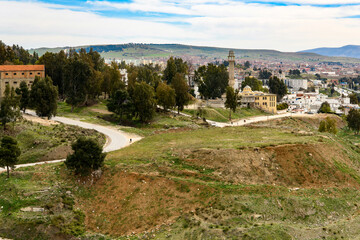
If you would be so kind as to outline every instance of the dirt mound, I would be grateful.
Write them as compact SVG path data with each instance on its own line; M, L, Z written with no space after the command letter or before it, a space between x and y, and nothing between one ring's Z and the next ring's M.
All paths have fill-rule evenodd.
M103 176L92 189L94 196L81 200L78 206L85 212L86 218L85 222L88 229L95 232L106 233L115 236L127 234L143 232L152 229L156 229L161 225L171 223L184 212L194 211L194 209L206 203L206 197L204 200L204 192L207 193L212 190L207 190L206 187L191 183L171 180L167 178L154 176L147 176L135 173L120 172L112 176L108 171Z
M298 144L294 145L283 145L274 147L239 149L201 149L191 152L181 152L180 157L190 164L213 169L213 174L228 182L239 184L272 184L288 186L294 186L309 187L349 185L358 186L358 184L349 174L345 174L336 167L336 162L351 162L337 146L331 146L327 144L309 144L303 145Z

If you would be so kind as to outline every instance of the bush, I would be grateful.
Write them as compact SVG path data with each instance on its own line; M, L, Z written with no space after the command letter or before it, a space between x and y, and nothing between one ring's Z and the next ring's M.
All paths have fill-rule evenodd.
M99 169L103 164L106 154L102 152L102 147L98 145L96 141L92 139L87 139L81 136L72 146L74 153L68 156L65 162L65 164L69 170L74 170L75 174L85 175L89 175L93 171Z
M318 113L331 113L331 111L332 113L331 108L328 102L323 102L321 105L321 106L318 111Z
M288 104L286 103L281 103L277 105L277 110L283 110L288 108Z
M327 132L331 133L336 134L337 132L336 122L335 119L334 119L327 117L326 119L320 122L319 131L320 132Z

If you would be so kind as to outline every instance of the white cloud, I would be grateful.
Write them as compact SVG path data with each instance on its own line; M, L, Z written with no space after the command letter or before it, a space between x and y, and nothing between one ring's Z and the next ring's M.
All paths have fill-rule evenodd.
M136 42L152 43L174 43L193 44L240 48L257 48L276 49L284 51L295 51L324 46L339 46L349 44L360 44L360 35L358 31L360 24L360 19L343 18L348 16L357 15L360 11L360 6L347 6L324 8L307 5L301 6L273 6L256 3L248 3L226 0L184 0L177 3L173 1L147 0L136 0L131 3L117 3L102 1L87 1L90 8L86 10L76 7L70 9L63 6L34 2L0 1L0 39L9 44L17 43L26 47L59 46L69 46L92 44ZM140 20L101 16L92 11L100 9L114 9L138 12L154 12L172 14L178 14L179 16L164 18L144 18ZM326 4L335 4L341 1L305 0L287 0L286 2ZM342 0L341 3L360 3L360 0ZM175 25L170 22L186 22L186 25Z

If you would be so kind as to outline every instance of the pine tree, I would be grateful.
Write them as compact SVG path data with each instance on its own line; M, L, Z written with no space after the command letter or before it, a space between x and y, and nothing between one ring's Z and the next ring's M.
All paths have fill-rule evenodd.
M0 107L0 116L1 124L3 125L4 131L6 128L6 124L10 122L14 122L19 118L21 117L20 113L19 104L18 98L16 96L15 91L12 87L10 90L10 87L7 83L4 94L4 98L1 100Z
M8 136L4 136L1 141L0 154L0 167L6 167L7 171L7 175L8 179L10 175L9 172L9 168L14 168L15 165L18 161L18 157L20 156L21 152L16 140L12 137Z

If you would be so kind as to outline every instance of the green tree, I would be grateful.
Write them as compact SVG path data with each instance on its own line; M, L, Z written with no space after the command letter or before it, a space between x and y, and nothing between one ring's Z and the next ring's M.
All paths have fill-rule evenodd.
M96 141L92 139L87 139L81 136L76 142L72 144L72 149L74 152L66 158L65 164L68 169L73 170L76 175L87 175L103 166L104 161L106 154L102 152L102 148Z
M249 61L246 61L244 64L244 66L245 70L249 68L250 68L251 65Z
M135 116L139 118L141 122L145 122L149 121L153 118L156 107L156 102L154 97L155 95L153 87L152 87L148 84L144 82L140 82L142 83L136 83L134 84L132 100L133 100L134 110Z
M179 73L183 75L186 75L188 72L188 67L187 63L182 60L181 58L176 58L170 57L167 62L167 65L164 71L163 79L168 83L166 84L171 84L177 73Z
M195 80L199 86L199 91L203 97L207 99L212 98L220 98L225 92L228 85L229 77L228 72L226 68L223 64L217 66L213 64L208 64L207 66L203 66L199 67L197 71L195 71Z
M176 96L175 91L172 87L161 81L156 89L156 94L157 100L159 105L163 106L163 107L165 111L170 108L173 108L175 105L176 101L175 96Z
M81 104L85 103L87 96L87 89L91 75L91 70L90 66L87 62L80 58L78 54L74 52L74 54L69 60L65 68L65 74L66 78L65 85L65 90L66 102L71 105L71 112L73 112L73 109Z
M360 111L355 109L351 109L349 112L348 116L346 118L348 125L348 127L354 131L356 135L358 135L360 130Z
M272 75L272 73L266 69L262 69L264 70L260 70L259 73L259 79L269 79Z
M0 154L0 167L6 167L7 171L7 175L8 179L10 175L9 172L9 168L14 168L15 164L18 162L18 157L20 156L21 152L16 140L12 137L8 136L4 136L1 141Z
M263 91L263 88L262 81L259 80L253 77L245 77L245 80L242 82L241 86L241 90L242 90L247 86L252 87L250 88L254 91Z
M20 113L19 104L18 98L16 96L15 91L12 87L10 90L10 86L7 84L4 92L4 96L0 103L0 116L1 124L2 124L5 131L6 127L6 124L10 122L14 122L19 118L21 117Z
M53 116L55 116L57 112L58 91L57 87L53 85L51 78L47 76L46 78L41 79L36 77L31 89L30 94L30 104L35 110L37 115L41 117L47 117L49 120Z
M133 104L131 99L128 93L125 89L120 89L111 95L108 101L107 106L108 110L115 113L120 116L121 120L123 118L124 114L129 117L131 113L132 115L133 109Z
M117 65L116 62L112 62L111 65L112 66L106 66L105 69L103 77L102 88L102 89L105 94L105 98L107 93L108 97L109 96L114 92L120 89L124 89L125 88L125 84L121 79L121 75Z
M184 106L188 104L191 99L191 95L189 93L189 87L182 74L178 73L177 73L174 78L172 82L172 87L175 91L175 105L177 106L178 112L178 113L184 109Z
M269 86L269 92L277 95L277 101L280 102L283 97L287 94L287 88L283 80L280 80L278 77L274 76L275 77L270 77L268 84Z
M17 87L16 92L20 97L20 106L19 104L20 110L22 110L25 114L25 112L29 105L30 97L30 92L26 82L24 81L23 80L20 84L20 88L18 88Z
M351 105L352 104L359 104L358 98L356 94L354 93L353 93L349 95Z
M232 111L235 112L238 104L238 91L233 91L235 90L231 87L229 85L226 89L226 96L225 107L229 109L229 119L231 122L231 113Z
M65 89L66 79L65 81L66 73L66 66L68 63L68 59L66 53L62 50L58 53L47 52L39 58L38 63L40 64L44 64L45 66L45 75L51 77L52 80L54 85L58 87L58 90L61 98L64 99L65 97Z
M323 102L320 107L318 111L318 113L331 113L331 111L332 113L331 108L328 102Z

